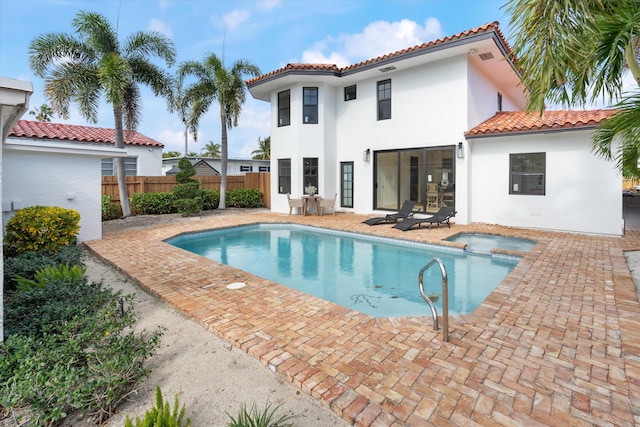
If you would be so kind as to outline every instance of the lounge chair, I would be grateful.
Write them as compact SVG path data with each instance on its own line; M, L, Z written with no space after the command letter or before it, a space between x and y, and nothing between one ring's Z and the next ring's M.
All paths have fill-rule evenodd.
M418 218L414 217L401 222L394 225L393 227L401 230L406 231L417 225L420 227L422 223L429 223L429 228L431 228L433 224L437 224L439 226L441 224L445 224L450 228L450 218L454 217L456 213L452 207L441 207L437 213L432 216L424 218Z
M324 207L325 208L331 209L333 215L335 215L335 203L337 196L337 192L332 199L325 198L321 198L320 201L319 205L320 215L322 215L323 211Z
M388 223L396 223L400 220L406 220L413 216L413 209L416 202L410 200L406 200L401 208L397 213L389 214L383 217L374 217L368 219L362 222L371 226Z

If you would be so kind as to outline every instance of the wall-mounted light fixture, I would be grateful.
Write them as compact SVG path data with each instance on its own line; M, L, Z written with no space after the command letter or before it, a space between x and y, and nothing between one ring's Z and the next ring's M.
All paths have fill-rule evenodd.
M367 149L363 151L363 161L365 162L369 162L370 160L370 158L371 150L367 148Z
M457 146L456 154L457 158L464 158L464 152L463 143L461 142L459 142Z

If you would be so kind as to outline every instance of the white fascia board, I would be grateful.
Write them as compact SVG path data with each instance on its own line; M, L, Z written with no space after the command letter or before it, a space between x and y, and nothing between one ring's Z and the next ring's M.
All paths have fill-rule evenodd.
M125 149L119 149L112 147L101 147L85 145L58 143L54 143L35 140L31 140L27 143L20 141L6 139L3 149L13 151L35 152L65 154L89 156L95 156L103 158L126 157L127 153Z

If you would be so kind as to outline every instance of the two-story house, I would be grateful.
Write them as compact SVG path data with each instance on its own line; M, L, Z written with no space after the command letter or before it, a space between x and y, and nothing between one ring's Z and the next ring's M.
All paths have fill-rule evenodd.
M595 157L591 152L590 134L599 123L610 115L611 111L548 111L543 114L525 114L527 91L521 83L520 72L497 22L342 68L327 64L291 64L246 82L253 97L271 103L271 209L276 212L288 212L286 192L299 197L307 185L314 185L321 196L331 197L338 192L337 211L365 214L397 210L406 199L415 200L421 213L430 214L443 205L456 207L456 223L484 222L522 227L617 235L622 233L622 209L621 180L612 163Z

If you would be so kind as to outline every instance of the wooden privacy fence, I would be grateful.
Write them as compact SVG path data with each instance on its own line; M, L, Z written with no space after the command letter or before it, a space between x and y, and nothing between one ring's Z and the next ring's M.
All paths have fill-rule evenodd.
M126 179L129 198L136 193L170 192L174 187L178 185L174 176L127 176ZM254 189L259 189L263 195L264 203L265 207L270 208L270 172L249 172L244 175L235 175L227 176L227 190L243 188ZM117 180L116 176L102 176L102 195L110 195L112 202L120 203ZM193 178L201 183L201 188L209 190L215 189L220 190L221 176L194 176Z

